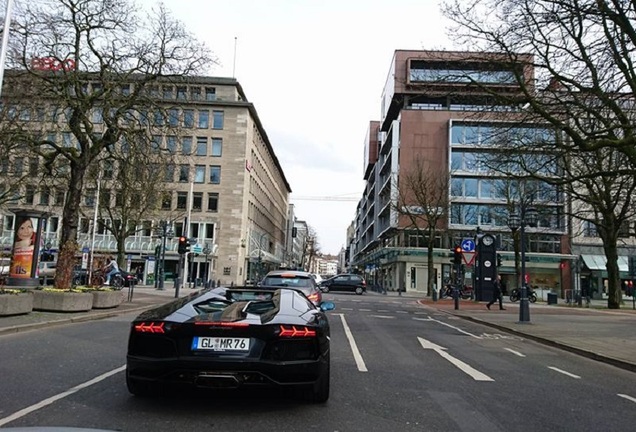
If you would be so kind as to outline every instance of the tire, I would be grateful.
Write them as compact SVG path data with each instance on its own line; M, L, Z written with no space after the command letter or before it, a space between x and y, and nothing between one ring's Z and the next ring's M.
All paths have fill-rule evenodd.
M330 393L330 365L328 360L327 366L321 375L318 380L314 385L311 392L310 401L316 403L324 403L328 401Z
M535 303L537 301L537 297L536 294L532 293L533 294L529 295L529 300L531 303Z
M127 387L129 392L134 395L140 397L149 397L152 393L152 389L149 383L143 382L137 380L131 379L126 372L126 381Z
M362 295L364 291L365 290L361 287L356 287L355 292L358 295Z
M323 293L328 293L329 291L329 287L327 286L323 286L319 288L321 289Z
M519 300L519 297L517 292L513 291L510 295L509 298L511 302L515 302Z

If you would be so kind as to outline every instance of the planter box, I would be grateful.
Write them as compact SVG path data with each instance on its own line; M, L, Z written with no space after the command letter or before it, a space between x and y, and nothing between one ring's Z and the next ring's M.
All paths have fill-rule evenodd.
M93 293L59 292L48 292L35 290L33 293L33 309L43 311L68 312L88 311L92 309L93 305Z
M94 291L91 293L93 296L93 300L92 309L101 309L114 308L119 306L123 301L123 295L122 291L118 290L116 291Z
M13 294L4 294L0 295L0 316L6 316L24 314L30 313L33 309L33 295L30 291L25 293Z

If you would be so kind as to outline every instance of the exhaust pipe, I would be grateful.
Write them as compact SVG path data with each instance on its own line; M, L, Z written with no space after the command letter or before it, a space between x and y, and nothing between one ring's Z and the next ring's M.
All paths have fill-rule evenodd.
M238 379L233 375L222 374L214 373L204 373L199 374L196 378L195 383L196 386L206 388L220 388L227 389L238 388L240 383Z

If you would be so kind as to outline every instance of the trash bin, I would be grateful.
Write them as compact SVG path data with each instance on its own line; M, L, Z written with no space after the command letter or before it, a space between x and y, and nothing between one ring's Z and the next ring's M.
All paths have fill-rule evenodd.
M557 304L557 294L553 293L547 293L547 303L548 305L552 305Z

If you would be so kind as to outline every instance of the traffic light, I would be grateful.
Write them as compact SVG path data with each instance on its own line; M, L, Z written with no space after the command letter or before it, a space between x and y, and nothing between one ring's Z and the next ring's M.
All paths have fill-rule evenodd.
M178 249L178 253L181 254L186 254L190 249L190 245L188 241L187 237L183 236L179 237Z
M501 267L502 265L502 258L501 254L497 254L496 257L497 263L497 267Z
M462 264L462 249L460 246L456 246L452 249L453 253L453 264L458 265Z

